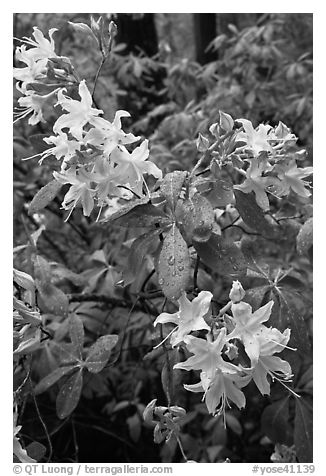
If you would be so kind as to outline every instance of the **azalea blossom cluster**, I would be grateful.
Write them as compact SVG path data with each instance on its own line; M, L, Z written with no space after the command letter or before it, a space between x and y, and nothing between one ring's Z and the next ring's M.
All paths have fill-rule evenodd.
M16 87L23 96L18 99L19 106L15 114L16 117L15 122L31 114L28 120L29 125L35 125L41 122L45 122L44 115L44 110L47 104L55 101L57 93L62 85L72 85L77 80L74 76L73 69L69 59L65 57L59 57L55 52L55 47L53 34L58 30L54 28L49 30L49 40L45 38L42 32L34 26L33 39L25 37L23 40L16 39L24 44L18 47L15 53L17 61L24 63L26 66L19 68L14 68L14 78L17 80ZM32 46L27 49L26 46Z
M233 186L234 188L246 193L254 192L257 204L265 211L269 209L269 199L267 193L280 197L288 195L291 190L303 198L309 197L311 194L309 190L310 184L304 179L312 174L313 167L298 168L296 161L305 157L305 150L294 152L290 149L297 143L297 138L286 125L281 122L274 128L267 124L260 124L255 130L250 120L244 119L237 119L237 122L242 123L242 130L236 133L235 140L244 144L237 148L235 152L241 155L243 151L245 154L244 162L249 164L245 171L243 168L237 169L245 178L244 182L240 185Z
M18 88L26 96L19 99L19 104L26 108L18 114L18 120L32 112L32 117L28 120L31 125L43 120L42 107L50 96L55 96L57 101L55 105L60 106L63 112L53 125L53 135L43 139L50 147L40 154L40 165L45 158L52 156L61 161L61 171L53 173L55 180L62 184L71 184L62 204L63 208L70 211L67 220L76 206L82 206L84 216L89 216L96 204L102 211L103 206L110 205L110 200L119 197L129 199L134 195L143 196L148 189L143 174L150 174L160 180L162 172L155 164L148 160L149 154L148 140L145 140L130 153L126 147L142 139L122 130L121 118L131 116L127 111L120 110L116 112L114 120L110 122L102 117L103 111L93 107L93 99L84 79L79 82L78 91L80 100L72 99L67 93L67 89L62 87L56 88L47 95L41 97L33 90L28 89L29 84L36 81L40 83L47 78L48 61L57 58L54 50L53 29L49 33L50 41L46 39L38 29L34 28L34 40L26 39L24 42L34 47L27 50L25 45L17 48L17 59L26 63L27 68L15 68L14 77L19 81Z
M269 320L273 305L272 300L254 312L249 304L243 301L245 294L240 281L234 281L229 295L230 301L222 311L224 322L220 326L215 322L209 326L207 321L211 316L210 305L213 295L208 291L201 291L198 296L190 302L184 292L179 299L179 310L173 314L165 312L159 315L153 325L172 323L176 325L170 333L170 342L173 347L182 344L192 355L184 362L180 362L174 365L174 369L193 370L200 370L200 382L190 385L183 385L187 390L193 392L204 392L203 398L210 413L214 415L225 414L226 407L232 402L240 409L245 407L246 400L242 388L253 380L262 395L270 395L270 379L278 381L282 383L291 381L292 373L290 364L286 361L275 355L287 347L290 336L290 329L286 329L283 333L272 327L267 327L264 323ZM198 337L192 334L196 331L206 331L205 337ZM242 347L247 358L240 355ZM230 310L232 315L227 314Z

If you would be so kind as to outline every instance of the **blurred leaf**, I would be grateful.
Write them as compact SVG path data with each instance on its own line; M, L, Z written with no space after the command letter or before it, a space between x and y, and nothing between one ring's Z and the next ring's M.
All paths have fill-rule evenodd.
M173 223L173 225L166 235L163 243L158 262L158 281L166 297L170 299L178 299L182 291L184 291L188 285L190 274L190 259L187 245L178 228Z
M82 370L83 369L79 369L70 376L67 379L60 389L56 399L56 406L57 414L60 419L64 419L72 413L78 404L80 397L83 383Z
M45 455L46 451L46 447L42 444L36 441L31 442L26 448L27 453L29 457L33 458L35 461L39 462Z
M299 463L313 463L313 418L312 407L310 403L310 399L302 397L295 400L296 407L294 425L294 442Z
M89 372L93 373L97 373L101 371L107 363L112 351L113 347L117 344L118 340L118 335L106 335L100 337L90 348L88 351L87 357L85 361L85 365Z
M45 208L56 196L63 185L56 180L53 180L40 189L34 197L29 207L28 213L31 215Z
M282 443L287 445L291 445L293 443L292 432L291 428L289 424L289 397L285 398L265 407L261 417L261 426L262 432L266 435L275 443Z
M130 417L127 418L126 422L128 426L130 435L132 440L136 443L139 439L141 434L141 429L142 423L138 414L136 413Z
M35 152L40 153L44 152L46 150L50 147L43 139L46 138L48 138L48 134L36 134L29 136L29 140L33 147L35 151Z

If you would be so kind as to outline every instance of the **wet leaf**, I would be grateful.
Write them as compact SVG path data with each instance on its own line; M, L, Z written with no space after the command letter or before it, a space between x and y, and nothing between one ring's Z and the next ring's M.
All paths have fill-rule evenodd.
M188 174L189 173L185 171L181 171L177 170L177 171L172 172L165 175L160 186L161 193L166 200L170 207L174 210L176 206L179 197L185 180Z
M76 368L76 366L74 365L68 365L70 366L60 367L58 368L45 377L38 383L34 389L35 394L41 394L57 382L65 375L66 375L70 372Z
M180 296L182 291L184 291L188 285L190 274L190 259L187 245L176 225L174 224L164 238L162 249L159 256L158 265L158 281L166 297L170 299L178 299Z
M301 228L298 234L296 239L297 241L297 250L300 255L302 255L308 252L309 250L313 245L313 218L309 218L304 224Z
M247 261L239 248L234 243L225 241L220 237L218 235L212 234L209 240L204 243L194 242L194 246L202 261L212 270L222 275L227 275L231 277L237 277L245 274L247 269Z
M244 193L239 190L234 190L236 202L235 206L239 213L244 223L254 230L258 231L266 236L274 235L274 227L267 221L263 212L261 208L257 205L255 197L253 193L248 194Z
M118 335L106 335L100 337L89 349L87 357L85 361L85 365L89 372L93 373L97 373L101 371L107 363L110 356L112 350L118 341Z
M80 317L76 314L72 314L70 318L69 319L69 333L71 341L75 350L76 354L79 359L82 359L82 353L84 342L84 328L83 323Z
M214 211L209 201L204 197L197 193L191 198L184 201L180 210L183 230L187 238L190 242L194 241L204 242L208 240L212 232L214 221Z
M68 377L64 384L62 386L57 396L56 403L56 408L57 414L60 419L64 419L72 413L78 404L80 398L83 382L82 369L78 369L78 370Z

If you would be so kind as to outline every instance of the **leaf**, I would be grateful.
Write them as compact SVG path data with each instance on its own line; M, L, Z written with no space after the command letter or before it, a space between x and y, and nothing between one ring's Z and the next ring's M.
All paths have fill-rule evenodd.
M263 212L261 208L257 205L255 197L253 193L248 194L244 193L239 190L234 190L236 202L235 206L239 213L244 223L254 230L259 232L268 236L274 235L274 227L267 221Z
M127 285L134 281L135 277L139 275L143 263L146 256L149 252L152 247L157 240L157 246L159 245L158 234L162 231L159 227L146 233L140 236L133 242L129 252L127 263L127 269L123 273L124 284Z
M252 288L246 290L245 298L242 300L250 304L254 310L255 310L259 308L263 305L264 299L265 296L270 289L270 285L262 285L264 286L260 286Z
M300 463L313 463L313 416L312 407L308 398L300 397L302 398L296 398L296 408L294 424L294 442L296 450L297 457Z
M162 249L159 256L158 265L158 282L167 298L172 299L178 299L188 285L190 274L190 258L187 245L176 225L174 224L164 238Z
M42 444L36 441L33 441L33 442L29 444L26 448L26 449L28 456L38 462L45 456L46 451L46 447Z
M224 240L216 234L212 234L209 240L203 243L198 242L194 242L194 246L199 256L205 265L206 264L212 270L224 275L235 277L245 274L247 267L247 261L241 251L235 243L231 243Z
M64 419L71 414L78 404L80 398L83 382L82 369L78 369L78 370L68 377L64 384L62 386L57 396L56 403L56 408L57 414L60 419Z
M205 187L207 188L202 193L209 200L213 207L223 207L233 202L234 198L233 186L232 183L222 179L217 178L213 181L209 180L200 182L195 184L197 189L200 190Z
M310 345L308 329L303 316L302 310L297 308L300 307L293 304L293 297L290 292L277 288L273 288L271 295L274 301L274 304L269 322L273 327L277 327L280 331L284 331L287 327L291 329L290 345L295 348L304 353L310 351Z
M34 197L29 207L28 213L31 215L43 209L55 198L62 186L62 184L55 180L53 180L40 189Z
M67 315L69 302L67 296L58 288L51 283L51 270L50 265L41 255L36 255L34 259L34 270L36 287L39 292L38 303L42 309L56 315Z
M80 317L76 314L72 314L70 318L69 319L69 333L71 341L75 350L76 354L79 359L82 359L82 353L84 342L84 326L82 321Z
M167 202L170 206L172 210L175 210L176 205L179 197L185 180L188 174L189 173L185 171L181 171L177 170L177 171L172 172L165 175L160 186L161 193Z
M289 400L288 396L283 399L266 406L262 414L261 420L261 424L262 432L271 440L275 443L285 444L289 446L293 444L292 432L291 428L289 424Z
M151 227L156 224L165 225L171 223L171 219L167 215L154 205L148 203L148 204L134 206L133 209L121 216L115 219L114 222L117 225L125 227ZM109 221L113 218L114 214L110 216Z
M139 439L141 434L141 423L142 423L138 414L136 413L130 417L127 418L126 422L128 426L131 439L136 443Z
M191 198L184 201L179 212L181 214L182 226L187 238L190 242L194 241L204 242L208 240L212 232L214 221L214 211L209 201L204 197L197 193Z
M50 374L45 377L38 383L34 389L35 394L41 394L54 384L65 375L66 375L74 369L77 367L73 365L70 365L65 367L60 367L51 372Z
M117 344L118 340L118 335L106 335L100 337L89 349L87 357L85 361L85 365L89 372L93 373L97 373L101 371L107 363L112 351L113 347Z
M106 219L105 219L101 222L109 223L116 220L121 217L125 215L136 207L140 205L148 204L149 202L149 197L145 197L137 199L136 199L130 202L123 206L116 212L112 214Z
M300 255L307 253L312 246L313 244L313 218L309 218L303 225L300 230L298 234L296 239L297 245L297 250Z

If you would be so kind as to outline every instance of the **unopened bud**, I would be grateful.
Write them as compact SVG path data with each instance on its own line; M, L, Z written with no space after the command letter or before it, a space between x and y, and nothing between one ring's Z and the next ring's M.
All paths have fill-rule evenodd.
M117 25L116 25L114 21L110 21L108 29L109 35L113 38L117 35L118 31Z
M219 123L221 128L226 132L230 132L233 128L234 124L234 122L232 118L229 114L222 112L224 111L219 111L220 119Z
M240 282L238 281L233 281L233 283L229 296L230 299L234 304L239 302L244 298L245 294L245 292Z
M197 150L200 152L204 152L208 149L209 145L209 140L206 138L200 133L196 141Z
M218 138L219 136L219 125L216 123L214 123L210 126L209 131L214 137Z
M154 399L147 405L143 413L143 417L145 422L148 423L152 423L154 418L154 411L156 404L157 399Z

